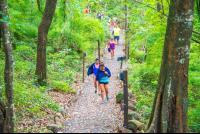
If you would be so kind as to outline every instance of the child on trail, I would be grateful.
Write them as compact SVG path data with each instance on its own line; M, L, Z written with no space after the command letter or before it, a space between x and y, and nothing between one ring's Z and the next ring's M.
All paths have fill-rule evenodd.
M83 13L88 14L88 10L89 9L85 8L85 12Z
M109 95L108 97L109 90L108 92L109 88L108 90L109 78L111 77L111 73L109 69L106 67L105 67L104 63L100 63L100 67L97 72L96 79L99 83L100 84L101 92L102 101L101 102L103 105L104 101L104 89L106 93L106 99L109 100Z
M114 58L114 56L116 41L115 43L114 38L111 38L111 40L108 44L108 48L112 49L111 50L111 60L115 59Z
M117 25L117 17L115 15L113 19L114 25Z
M114 36L114 40L116 41L117 39L117 45L119 45L120 33L120 28L116 25L114 25L114 28L112 36L113 34Z
M101 91L100 86L97 80L96 79L97 71L100 67L100 63L99 65L100 61L99 58L96 58L95 63L92 64L88 69L87 75L89 76L89 75L93 74L94 85L95 89L95 93L97 93L97 88L98 86L99 94L100 96L101 94L100 95Z

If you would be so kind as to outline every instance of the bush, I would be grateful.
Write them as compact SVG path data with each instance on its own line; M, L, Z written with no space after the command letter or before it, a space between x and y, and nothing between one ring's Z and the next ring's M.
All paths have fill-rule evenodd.
M74 93L72 94L76 93L76 91L72 89L72 87L68 84L64 82L58 81L54 81L53 80L52 85L55 91L62 92L63 93L67 93L65 94L70 93Z
M145 56L145 52L143 51L141 51L137 49L131 50L130 48L130 57L136 59L138 61L143 61Z

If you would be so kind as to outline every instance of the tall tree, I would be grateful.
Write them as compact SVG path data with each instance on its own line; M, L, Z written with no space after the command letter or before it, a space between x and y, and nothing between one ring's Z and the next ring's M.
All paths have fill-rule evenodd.
M47 37L49 29L53 19L54 14L56 7L57 0L47 0L43 16L40 24L38 30L38 37L37 54L37 59L36 70L35 74L38 78L38 84L41 85L43 81L45 83L46 77L46 51Z
M196 0L197 7L197 11L199 16L199 21L200 19L200 0Z
M2 124L4 125L0 127L4 129L0 131L4 133L14 133L14 104L13 85L13 77L14 63L14 58L12 46L10 37L9 26L7 22L1 22L1 26L2 32L3 43L5 55L5 68L4 72L5 90L5 94L6 100L5 107L2 99L2 89L0 85L0 122L1 126ZM2 13L2 17L6 19L7 17L8 19L7 8L7 0L1 0L0 5L0 10ZM3 117L3 121L2 119Z
M169 17L168 17L163 54L161 67L159 79L158 86L155 97L153 106L150 120L147 132L163 133L170 132L175 133L179 132L180 133L184 133L188 131L188 89L187 91L188 85L188 70L189 64L190 44L191 40L193 25L193 20L194 8L195 0L171 0L169 8Z
M128 39L129 41L128 36L128 26L129 28L128 24L128 20L129 22L128 17L128 11L127 0L125 2L125 28L126 36L125 49L125 54L128 60L129 58L129 42Z

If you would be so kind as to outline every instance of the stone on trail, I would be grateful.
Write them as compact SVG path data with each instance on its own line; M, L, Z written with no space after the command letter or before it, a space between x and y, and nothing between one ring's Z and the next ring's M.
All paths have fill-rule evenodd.
M60 107L62 108L59 108L59 111L63 116L65 118L66 111L64 107Z
M119 127L118 125L117 132L120 133L132 133L132 131L127 129L123 127Z
M132 105L128 100L128 109L135 111L136 111L136 109L134 105ZM124 101L122 99L121 104L121 110L124 110Z
M129 119L127 120L134 120L134 119L139 121L140 120L142 119L141 115L138 113L134 111L133 112L129 112L128 115Z
M61 122L56 122L56 126L57 125L59 129L63 128L63 124L62 126Z
M50 130L45 129L44 132L45 133L54 133Z
M55 117L54 120L55 123L60 122L60 121L59 117Z
M58 131L59 126L56 124L49 124L48 126L47 124L47 129L52 131L53 133L57 133Z
M136 94L132 94L130 97L130 99L134 100L138 99L137 98Z
M53 118L57 117L61 120L64 120L64 118L62 114L60 113L56 113L55 117Z
M117 103L120 103L123 99L124 101L124 93L123 92L125 91L121 90L117 95L116 97ZM128 100L131 101L131 98L130 100L132 93L132 91L129 91L128 94Z
M142 130L140 129L145 129L146 125L145 127L145 124L140 122L141 121L133 120L129 120L128 122L134 125L137 129Z
M133 133L137 133L137 128L135 127L136 126L131 123L128 123L128 129L130 129Z

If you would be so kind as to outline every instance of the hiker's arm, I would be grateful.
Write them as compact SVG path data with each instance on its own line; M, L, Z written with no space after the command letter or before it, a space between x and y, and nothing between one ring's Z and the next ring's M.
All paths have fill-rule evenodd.
M109 48L110 43L108 41L107 47Z
M107 75L109 76L107 77L110 77L109 73L107 71L103 72Z

